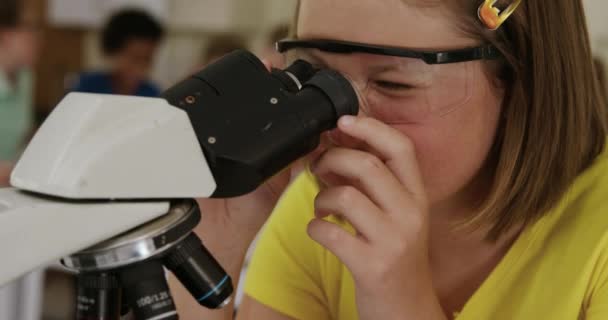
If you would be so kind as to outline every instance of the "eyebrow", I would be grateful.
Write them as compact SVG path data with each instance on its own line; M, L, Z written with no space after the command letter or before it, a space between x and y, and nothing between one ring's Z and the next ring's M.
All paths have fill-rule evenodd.
M318 52L323 52L323 51L316 49L305 49L301 48L299 49L295 49L306 54L305 57L313 58L312 59L316 61L314 62L319 62L324 66L328 66L328 64L326 60L320 55L319 56Z
M341 55L337 53L325 52L321 50L317 49L296 49L306 53L305 56L311 59L316 63L320 64L322 67L331 68L331 67L323 57L322 54L332 54ZM368 68L369 73L375 75L388 72L393 72L398 71L399 68L395 65L390 65L386 63L374 65ZM359 55L363 55L366 53L352 53L352 55L361 54ZM402 58L387 57L393 59L400 59ZM407 57L402 59L408 59ZM420 63L424 63L422 60Z

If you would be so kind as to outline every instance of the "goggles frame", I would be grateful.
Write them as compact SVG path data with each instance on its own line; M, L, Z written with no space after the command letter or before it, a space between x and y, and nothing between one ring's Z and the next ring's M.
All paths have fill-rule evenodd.
M502 56L500 52L492 45L443 51L432 51L416 50L398 47L376 45L345 41L320 39L307 40L289 39L276 42L276 50L280 53L284 53L290 50L299 48L316 49L327 52L343 54L363 53L399 57L415 58L423 61L428 64L443 64L482 60L495 60Z

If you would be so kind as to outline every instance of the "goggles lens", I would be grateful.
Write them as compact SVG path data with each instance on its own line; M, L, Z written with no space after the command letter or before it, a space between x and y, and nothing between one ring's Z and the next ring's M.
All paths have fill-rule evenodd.
M469 101L472 95L472 68L470 63L429 64L420 59L363 53L352 53L346 54L325 52L318 49L300 48L294 48L283 53L287 62L291 63L299 59L306 61L319 68L328 68L339 72L348 78L358 92L361 100L361 111L384 122L393 124L422 122L430 116L443 116Z

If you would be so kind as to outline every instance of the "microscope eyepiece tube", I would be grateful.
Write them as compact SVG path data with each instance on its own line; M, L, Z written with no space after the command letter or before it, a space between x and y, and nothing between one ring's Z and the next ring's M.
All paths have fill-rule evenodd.
M240 50L227 55L187 79L167 90L163 95L170 105L183 110L187 113L217 186L212 197L217 198L227 198L241 196L252 192L267 180L298 159L313 151L319 144L321 133L334 128L342 115L358 115L360 101L356 87L346 76L331 70L318 68L303 60L298 60L283 70L274 69L269 72L264 64L252 53Z

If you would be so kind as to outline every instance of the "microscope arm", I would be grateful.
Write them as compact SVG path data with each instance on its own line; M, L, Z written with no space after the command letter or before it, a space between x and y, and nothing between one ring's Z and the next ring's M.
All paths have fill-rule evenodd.
M169 202L109 202L103 203L81 202L70 202L32 195L10 188L0 190L0 252L3 262L0 268L0 286L7 283L36 268L57 261L63 257L79 251L124 232L167 213L169 206Z
M170 105L164 99L72 93L59 104L31 141L12 174L11 182L15 189L0 189L0 253L4 262L0 268L0 286L38 267L55 261L141 225L169 212L170 199L208 197L215 191L215 184L186 113Z

